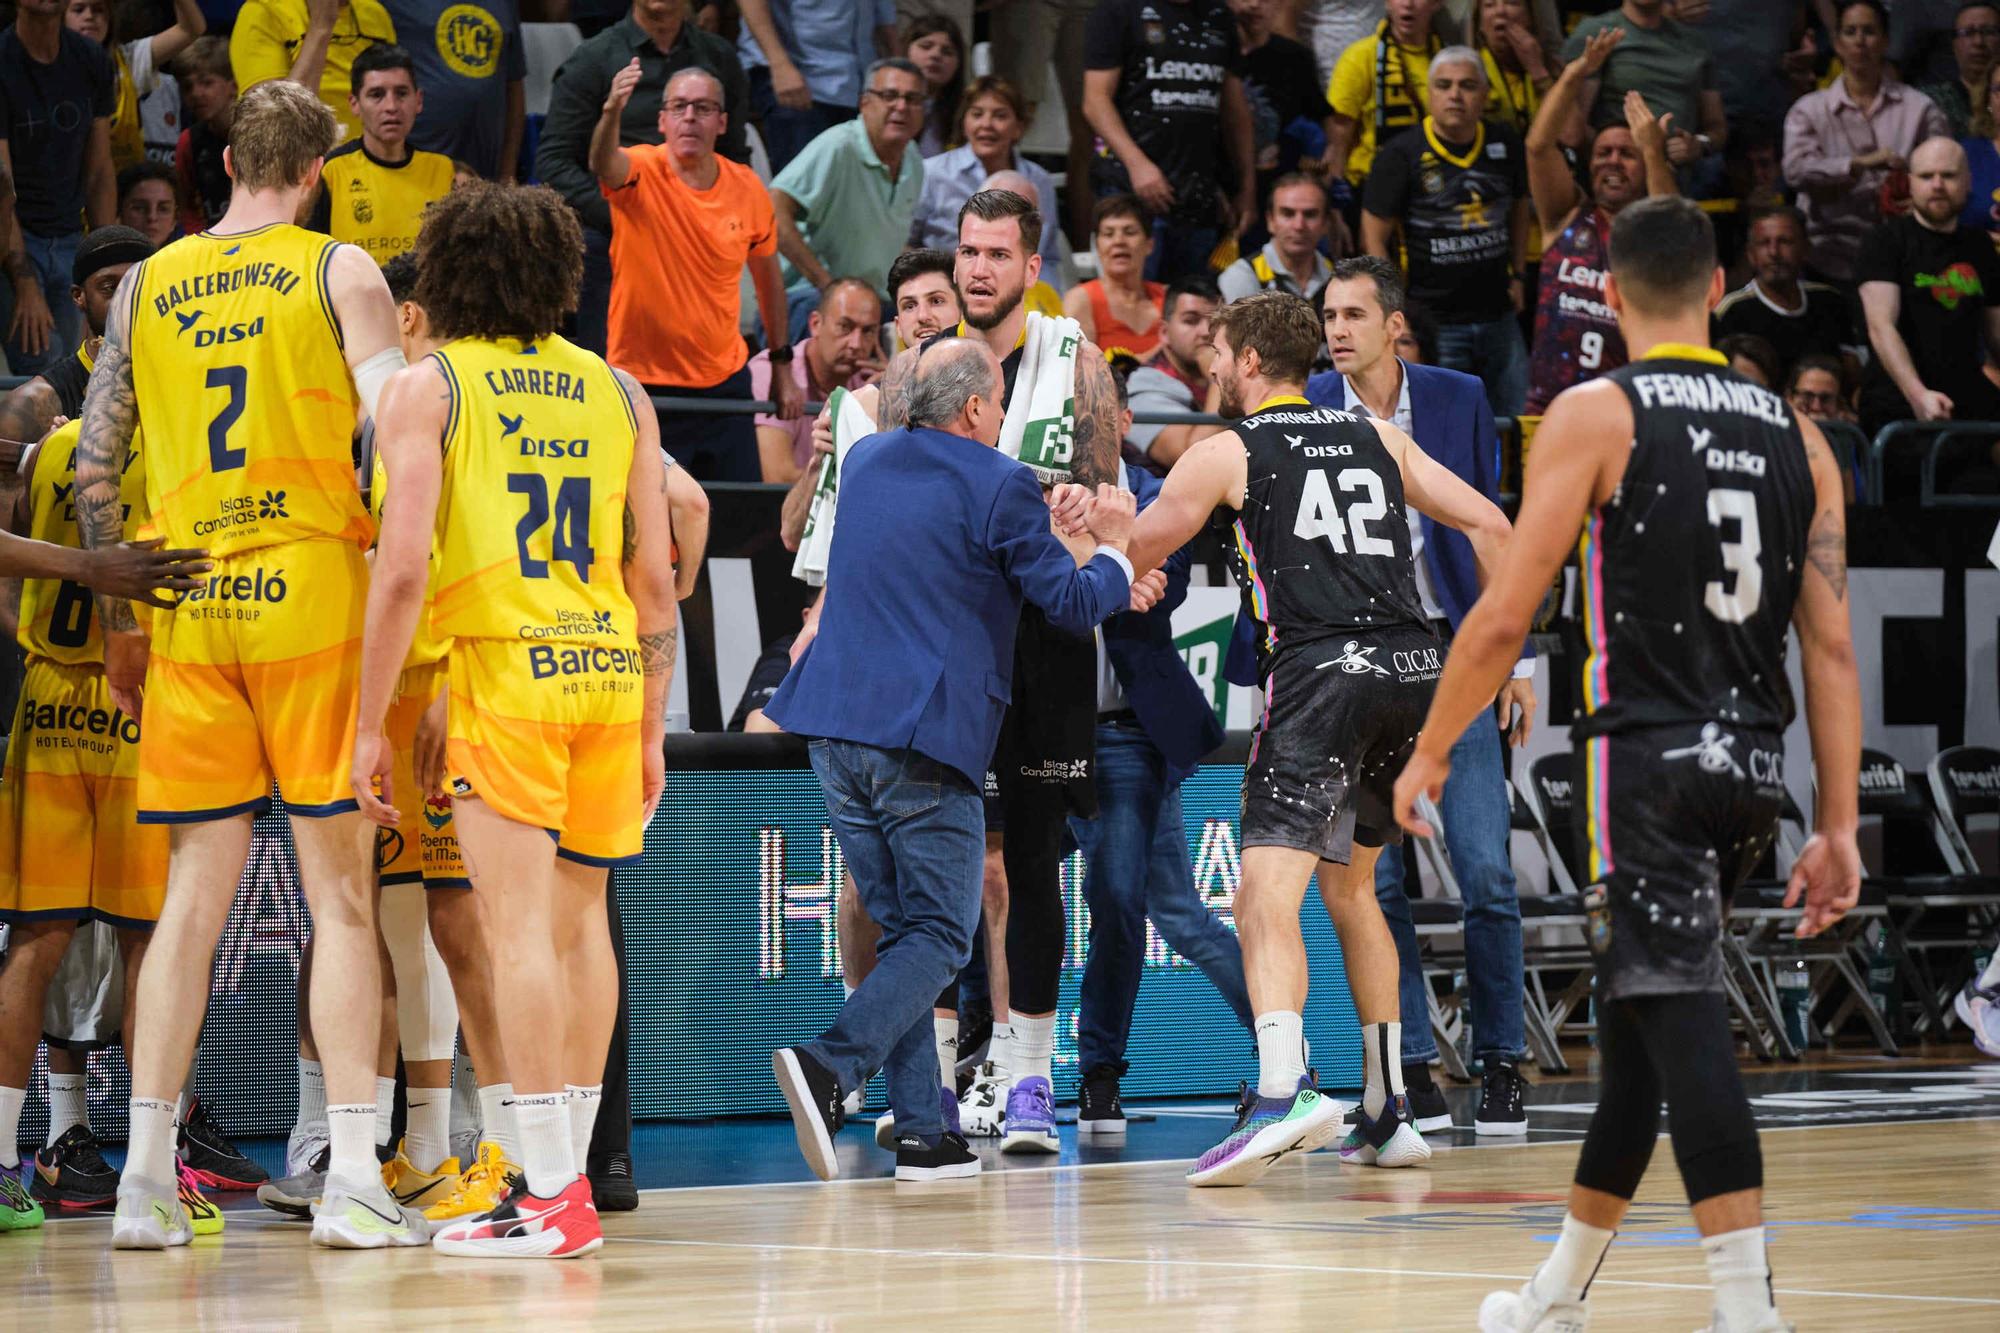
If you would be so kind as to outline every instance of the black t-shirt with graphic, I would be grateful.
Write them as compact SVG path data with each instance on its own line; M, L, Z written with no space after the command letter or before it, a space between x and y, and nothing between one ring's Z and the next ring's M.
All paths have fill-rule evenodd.
M1528 195L1522 140L1511 127L1484 121L1472 143L1451 143L1441 139L1428 120L1395 136L1377 152L1365 187L1362 205L1371 214L1401 221L1409 291L1447 324L1484 323L1512 312L1507 288L1512 266L1511 212L1515 201Z
M1983 374L1983 326L1987 309L2000 303L2000 258L1986 233L1957 226L1949 233L1934 232L1907 215L1882 224L1865 237L1854 275L1858 284L1892 282L1901 294L1897 328L1924 385L1953 399L1955 419L1987 419L2000 405L2000 397ZM1870 420L1909 416L1907 404L1877 356L1870 363L1862 395Z
M17 195L14 211L23 231L42 237L64 237L83 231L89 181L85 178L86 157L95 119L110 117L115 108L117 86L113 62L99 44L66 29L61 32L56 59L46 65L33 57L12 28L0 32L0 140L7 142Z
M1172 218L1201 226L1215 226L1221 131L1220 105L1225 76L1239 70L1240 55L1234 22L1224 0L1104 0L1089 15L1085 35L1085 69L1120 71L1115 103L1127 132L1175 189ZM1108 190L1129 189L1129 178L1116 159L1099 159L1093 178Z

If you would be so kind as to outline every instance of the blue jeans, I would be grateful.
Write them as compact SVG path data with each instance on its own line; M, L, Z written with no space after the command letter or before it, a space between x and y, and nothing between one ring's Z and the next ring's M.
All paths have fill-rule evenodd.
M1483 379L1490 407L1497 417L1518 417L1524 405L1528 386L1529 354L1517 318L1512 313L1485 323L1441 325L1438 330L1438 365L1477 376Z
M875 968L845 1003L830 1030L802 1048L835 1076L843 1093L862 1085L873 1069L883 1068L898 1130L933 1138L943 1132L932 1018L933 1002L966 961L980 908L984 842L982 794L964 775L924 755L837 740L813 739L808 749L837 839L866 911L881 930Z
M1177 278L1190 274L1210 274L1210 258L1220 239L1220 230L1214 227L1194 227L1158 219L1153 224L1153 249L1146 264L1144 276L1147 280L1170 284Z
M816 101L803 110L780 106L773 93L768 67L759 65L748 68L749 107L752 118L757 121L774 177L816 137L833 126L855 118L859 109Z
M1205 907L1193 883L1178 786L1166 784L1166 759L1137 725L1101 724L1096 732L1098 819L1069 821L1088 864L1083 889L1091 914L1088 949L1081 986L1078 1031L1079 1065L1084 1072L1101 1065L1122 1066L1145 959L1146 921L1149 916L1168 945L1203 971L1248 1030L1253 1022L1238 937Z
M74 352L82 342L86 330L83 314L71 298L73 265L84 234L79 233L54 238L22 231L25 253L39 276L42 294L54 320L42 352L30 355L10 340L5 346L7 364L13 375L28 377L39 375ZM18 304L17 297L9 303L8 317L11 322L13 304Z
M1502 763L1502 739L1490 709L1473 721L1450 752L1452 771L1444 789L1441 810L1452 868L1463 897L1465 950L1476 1055L1521 1059L1524 1055L1522 940L1519 905L1509 848L1509 803ZM1427 983L1420 969L1418 944L1402 882L1402 856L1391 848L1377 862L1377 896L1399 952L1403 1062L1427 1063L1439 1054L1428 1018Z

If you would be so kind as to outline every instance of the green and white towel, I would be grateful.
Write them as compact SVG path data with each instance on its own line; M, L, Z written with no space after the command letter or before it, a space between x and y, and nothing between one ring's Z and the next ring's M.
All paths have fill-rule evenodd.
M1071 481L1073 472L1076 359L1083 340L1079 323L1066 317L1050 317L1030 312L1027 319L1022 357L998 443L999 450L1029 466L1044 486Z
M853 443L876 431L876 424L846 388L835 388L828 399L833 429L834 450L823 458L819 480L815 488L792 571L795 577L814 587L824 586L836 515L840 467Z

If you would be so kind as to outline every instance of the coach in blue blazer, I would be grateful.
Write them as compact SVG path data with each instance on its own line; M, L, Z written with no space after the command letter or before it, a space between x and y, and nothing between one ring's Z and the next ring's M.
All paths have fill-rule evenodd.
M809 1164L823 1180L838 1174L831 1139L841 1122L843 1095L883 1067L898 1134L899 1180L977 1174L978 1162L943 1118L953 1090L941 1089L930 1014L935 998L966 962L980 903L985 834L981 786L1011 689L1015 634L1024 596L1069 633L1082 634L1129 604L1132 570L1122 551L1135 511L1130 495L1106 487L1091 501L1091 531L1101 544L1081 569L1051 530L1047 505L1031 471L996 451L1003 389L1000 366L982 340L950 339L931 346L920 359L910 391L908 427L856 443L845 462L819 631L764 710L784 731L806 736L837 839L868 914L881 927L877 966L849 998L832 1027L814 1042L774 1052L773 1064Z
M1099 816L1070 822L1086 860L1084 890L1091 922L1080 993L1077 1037L1080 1074L1079 1134L1090 1137L1121 1138L1126 1127L1119 1096L1131 1021L1145 961L1146 923L1150 917L1169 947L1201 968L1248 1029L1253 1023L1237 936L1208 910L1192 880L1179 793L1180 784L1226 735L1214 709L1175 645L1170 616L1186 597L1192 555L1185 547L1165 561L1166 591L1150 611L1115 614L1101 629L1102 661L1096 735L1096 776ZM1160 480L1127 463L1126 480L1142 511L1160 492Z
M1524 1084L1515 1066L1525 1053L1520 912L1510 857L1510 810L1500 726L1490 712L1470 725L1452 748L1453 770L1440 803L1446 845L1463 900L1466 959L1475 1051L1483 1066L1483 1088L1473 1127L1481 1134L1525 1135ZM1391 350L1402 330L1404 296L1398 271L1383 258L1363 257L1340 261L1325 297L1326 330L1336 370L1311 377L1306 394L1313 403L1394 421L1430 456L1488 497L1497 500L1499 453L1495 422L1480 380L1456 371L1402 361ZM1452 1117L1427 1068L1438 1054L1428 1015L1428 996L1403 883L1404 857L1386 854L1377 862L1377 896L1398 947L1405 1084L1419 1131L1450 1128ZM1446 642L1480 593L1470 544L1455 531L1421 517L1412 537L1422 547L1417 584L1433 627ZM1524 658L1500 696L1500 711L1517 745L1524 742L1533 716L1532 659Z

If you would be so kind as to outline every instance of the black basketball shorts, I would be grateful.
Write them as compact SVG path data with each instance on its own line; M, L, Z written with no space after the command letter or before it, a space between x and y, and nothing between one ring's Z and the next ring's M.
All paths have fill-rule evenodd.
M1401 841L1393 816L1392 787L1410 755L1428 709L1443 660L1442 644L1427 628L1401 627L1368 633L1351 633L1282 649L1265 682L1266 709L1255 732L1243 782L1242 846L1290 846L1345 865L1354 842L1370 847Z
M1573 833L1586 877L1587 936L1596 961L1598 995L1604 999L1723 990L1720 941L1730 897L1772 844L1783 793L1783 739L1777 734L1708 722L1645 728L1582 740L1575 746L1575 771L1582 786Z

